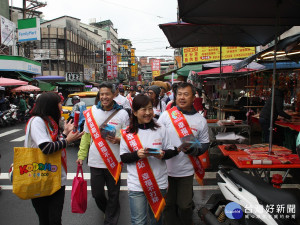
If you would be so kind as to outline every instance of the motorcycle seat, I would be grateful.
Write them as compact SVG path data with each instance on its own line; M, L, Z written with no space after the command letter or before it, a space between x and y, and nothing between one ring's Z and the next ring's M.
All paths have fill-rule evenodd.
M300 204L299 197L292 193L286 190L282 189L275 188L271 185L264 181L259 177L255 177L249 174L247 174L237 169L233 169L228 172L230 177L234 182L254 195L258 198L258 200L263 202L263 204L268 204L278 205L282 204L286 207L294 204L296 208L296 218L300 218Z

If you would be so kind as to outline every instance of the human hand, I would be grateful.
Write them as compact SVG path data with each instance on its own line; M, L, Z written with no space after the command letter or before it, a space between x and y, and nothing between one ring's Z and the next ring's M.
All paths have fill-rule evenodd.
M137 152L138 157L142 159L145 158L147 158L148 157L147 152L145 149L139 149Z
M160 154L151 155L158 159L162 159L164 157L165 153L164 151L160 150Z
M82 165L83 164L83 160L81 159L77 159L76 162L77 164Z
M74 126L72 118L69 122L65 121L64 124L64 129L63 133L66 135L67 135L72 131L73 131Z
M80 139L85 132L83 132L85 131L81 132L75 131L77 132L69 132L69 133L66 138L67 142L70 143L79 139Z
M108 135L106 138L106 140L107 140L113 144L119 144L121 139L116 137L113 137Z

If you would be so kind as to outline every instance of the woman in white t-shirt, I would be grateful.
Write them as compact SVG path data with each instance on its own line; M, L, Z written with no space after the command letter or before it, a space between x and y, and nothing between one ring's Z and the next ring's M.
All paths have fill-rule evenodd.
M65 149L68 143L70 143L80 138L84 134L77 131L75 133L71 132L75 126L70 122L65 124L63 133L59 130L59 121L61 117L61 112L62 108L61 99L56 93L48 92L40 95L31 113L33 117L30 119L26 128L26 132L25 147L40 148L43 153L47 155L51 154L62 149L62 160L61 189L49 196L32 199L32 203L39 218L39 224L61 224L61 220L64 201L66 180L66 154Z
M122 137L120 145L120 156L122 161L127 164L128 175L127 182L129 193L129 199L131 214L131 221L132 225L140 225L147 224L147 210L151 224L162 224L161 218L157 221L150 206L140 180L137 166L143 159L147 158L155 179L162 196L166 194L168 183L167 167L166 166L165 160L177 155L179 153L170 144L165 128L154 122L153 117L154 115L152 102L150 98L144 94L140 94L134 98L132 108L133 110L130 125L126 130L122 131ZM133 136L142 145L132 148L132 141ZM149 153L149 149L157 149L157 154L154 156ZM128 138L130 134L132 138Z
M159 118L159 117L166 109L166 103L160 99L160 94L161 90L160 87L156 86L157 85L153 85L149 87L147 93L150 98L151 99L153 103L154 119L155 123Z

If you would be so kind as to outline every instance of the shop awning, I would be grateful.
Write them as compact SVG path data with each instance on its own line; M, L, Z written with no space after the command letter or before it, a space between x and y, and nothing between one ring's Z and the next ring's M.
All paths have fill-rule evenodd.
M42 89L39 91L51 91L55 90L56 86L54 86L50 83L38 80L37 80L39 88Z
M81 82L56 82L57 85L62 86L85 86L85 84Z
M201 72L202 70L202 64L196 64L194 65L190 64L192 65L187 65L178 70L177 69L177 73L176 71L177 75L186 76L188 76L191 70L192 71L197 72Z
M34 80L34 79L31 78L20 72L16 71L20 76L19 75L19 79L20 79L30 82Z

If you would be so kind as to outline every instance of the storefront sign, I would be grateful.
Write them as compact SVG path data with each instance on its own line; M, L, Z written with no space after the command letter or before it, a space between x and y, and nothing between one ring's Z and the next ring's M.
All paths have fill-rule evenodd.
M152 62L151 69L152 67L152 76L155 77L160 75L160 59L154 59Z
M135 49L132 48L131 51L131 58L130 58L132 66L131 67L131 76L134 77L136 76L135 63Z
M19 42L24 42L28 41L41 40L40 29L40 19L38 18L29 18L31 19L26 19L18 20L18 38Z
M39 75L41 75L41 63L19 56L16 56L0 55L0 71L14 71L25 72L34 74Z
M106 53L107 57L106 55L107 65L107 78L109 79L113 79L112 61L111 54L112 56L111 47L111 42L110 40L106 40Z
M69 72L67 73L66 74L66 81L71 81L82 82L82 74L73 72Z
M112 63L113 77L116 78L118 77L118 57L117 55L113 55L112 58Z
M0 16L1 22L0 26L1 30L1 44L8 46L12 46L14 44L15 32L16 28L15 24L11 21L7 19L4 17Z
M183 63L203 62L210 61L216 61L220 60L220 47L189 47L187 48L183 48ZM246 58L251 55L255 54L255 47L222 47L222 60L233 59L237 59Z

